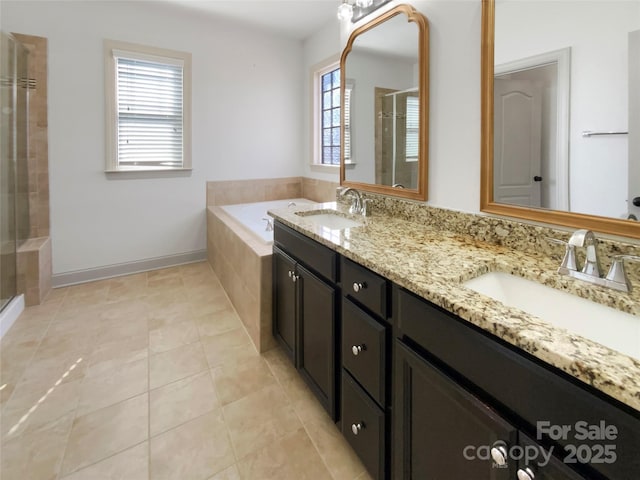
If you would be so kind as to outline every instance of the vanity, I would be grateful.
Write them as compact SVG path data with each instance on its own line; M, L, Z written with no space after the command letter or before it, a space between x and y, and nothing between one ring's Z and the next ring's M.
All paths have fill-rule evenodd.
M275 211L275 251L279 259L274 269L274 335L375 479L529 479L637 478L640 466L640 362L486 297L465 286L467 281L489 271L526 272L538 278L545 269L554 272L558 260L529 255L420 223L382 214L364 218L349 214L345 205L325 204L319 211ZM333 216L359 223L351 227L327 227L313 216Z
M503 2L498 16L494 0L482 0L482 87L481 214L467 214L414 202L427 200L429 71L427 18L408 5L398 5L352 31L341 58L342 133L341 184L345 188L333 204L275 212L273 334L374 479L475 480L569 480L592 479L631 480L640 478L640 267L628 265L630 284L618 268L640 253L638 245L593 237L592 231L640 239L640 223L587 209L569 209L568 169L581 159L568 159L568 136L558 116L553 165L540 174L530 164L514 165L503 153L516 152L515 159L522 159L533 139L523 147L508 142L528 135L496 136L509 119L531 117L517 110L524 102L510 91L501 94L502 79L531 64L532 57L495 66L494 52L503 58L504 46L516 45L496 30L520 18L534 26L527 15L511 11L506 23L503 8L529 7L537 15L542 7L534 2ZM557 84L561 87L571 53L552 52L557 60ZM527 190L506 189L519 175L526 179ZM608 275L600 270L596 250L611 268ZM572 234L544 225L577 228ZM558 95L557 112L565 114L563 99ZM538 222L534 226L504 217ZM572 136L572 152L581 150ZM552 194L545 181L558 187ZM392 79L387 72L405 72ZM549 63L543 54L534 60ZM522 42L538 46L537 39Z

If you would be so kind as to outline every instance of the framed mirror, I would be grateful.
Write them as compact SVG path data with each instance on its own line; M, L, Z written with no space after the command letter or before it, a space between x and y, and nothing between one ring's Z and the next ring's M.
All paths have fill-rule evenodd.
M541 222L636 238L640 238L640 202L640 91L637 87L640 82L640 3L611 0L584 2L566 0L543 2L532 0L483 0L482 29L482 103L481 211Z
M408 5L399 5L352 32L341 57L341 152L340 185L361 190L420 200L427 200L428 152L428 23L427 18Z

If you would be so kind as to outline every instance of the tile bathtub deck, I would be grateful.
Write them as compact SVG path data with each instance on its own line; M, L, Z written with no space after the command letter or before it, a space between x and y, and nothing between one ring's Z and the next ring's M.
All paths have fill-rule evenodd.
M169 479L189 480L344 479L369 479L358 459L280 350L276 349L258 355L214 273L206 262L53 290L43 305L27 308L0 344L0 459L2 480L90 480L124 478L128 480Z

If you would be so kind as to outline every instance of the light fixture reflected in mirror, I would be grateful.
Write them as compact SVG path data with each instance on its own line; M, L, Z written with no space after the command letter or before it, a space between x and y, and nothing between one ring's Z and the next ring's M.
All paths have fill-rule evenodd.
M342 4L338 7L337 16L340 21L346 21L350 20L353 16L353 8L351 4L349 4L348 0L343 0Z
M342 21L350 21L355 22L368 15L390 1L391 0L343 0L338 8L337 17Z

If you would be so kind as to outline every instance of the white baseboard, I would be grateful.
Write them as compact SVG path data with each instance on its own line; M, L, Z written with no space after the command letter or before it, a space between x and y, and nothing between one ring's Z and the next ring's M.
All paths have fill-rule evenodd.
M24 295L20 294L11 300L0 313L0 337L1 339L11 327L21 314L25 307Z
M52 285L54 288L72 285L110 278L164 268L207 260L207 253L205 249L197 251L174 255L160 257L88 269L55 274L52 277Z

